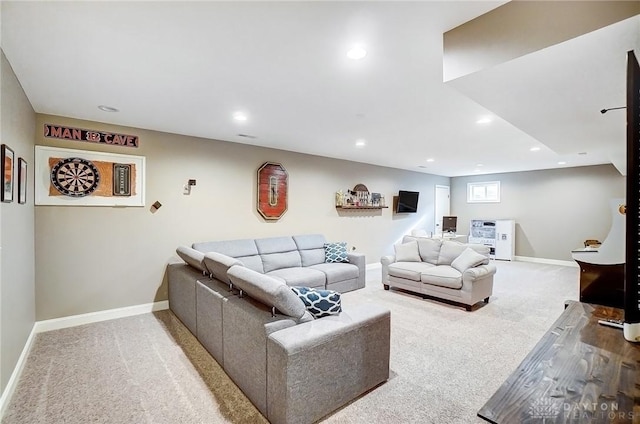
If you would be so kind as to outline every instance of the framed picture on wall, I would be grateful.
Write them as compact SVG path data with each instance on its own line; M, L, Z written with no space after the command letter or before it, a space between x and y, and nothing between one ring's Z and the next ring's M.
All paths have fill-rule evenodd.
M13 186L14 182L13 177L14 153L6 144L2 144L0 148L1 156L0 160L2 164L3 168L2 177L2 193L1 198L2 202L13 202Z
M145 157L93 151L58 148L47 146L35 146L34 177L34 205L77 206L134 206L141 207L145 205Z
M27 162L23 158L19 158L18 161L18 203L22 204L26 204L27 194Z

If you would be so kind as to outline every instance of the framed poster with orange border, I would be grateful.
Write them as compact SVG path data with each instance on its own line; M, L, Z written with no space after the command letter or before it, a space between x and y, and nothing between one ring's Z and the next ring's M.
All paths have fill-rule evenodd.
M281 218L287 210L288 206L288 173L280 163L266 162L258 169L257 178L258 183L257 192L257 210L265 220L277 220Z

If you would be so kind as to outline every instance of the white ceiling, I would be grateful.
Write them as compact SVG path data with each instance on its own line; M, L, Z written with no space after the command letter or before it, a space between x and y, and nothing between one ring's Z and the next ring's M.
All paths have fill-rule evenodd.
M639 48L640 16L444 84L442 76L442 33L505 3L501 1L395 2L2 2L2 47L36 112L262 146L448 176L517 171L610 163L625 153L625 111L612 111L602 116L599 109L625 105L626 51ZM346 50L355 43L363 43L369 54L359 62L346 58ZM242 123L232 120L233 112L244 111L249 119ZM115 106L120 112L108 113L98 110L97 105ZM475 122L486 114L494 117L493 123L480 125ZM363 138L368 144L363 148L355 147L355 140ZM541 147L540 152L530 153L530 147Z

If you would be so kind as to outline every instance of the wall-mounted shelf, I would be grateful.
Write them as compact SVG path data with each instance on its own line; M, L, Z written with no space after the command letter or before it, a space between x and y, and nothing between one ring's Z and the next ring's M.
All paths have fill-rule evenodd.
M372 210L388 208L388 206L352 206L348 205L350 206L336 206L336 209L345 210L356 210L361 209L359 210L364 210L368 209L369 210L374 209Z
M384 197L379 193L370 193L367 187L363 184L357 184L353 190L347 190L345 194L342 191L336 192L336 204L335 206L337 210L378 210L387 208L384 201Z

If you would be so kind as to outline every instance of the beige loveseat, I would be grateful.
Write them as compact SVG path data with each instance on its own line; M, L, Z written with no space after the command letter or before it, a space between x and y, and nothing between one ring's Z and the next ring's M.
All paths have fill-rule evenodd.
M489 247L478 244L467 244L446 240L421 237L405 236L402 244L394 245L395 255L381 257L382 271L382 282L386 290L393 286L429 297L446 300L464 305L469 312L476 303L483 301L487 304L492 293L493 279L497 267L489 261Z

